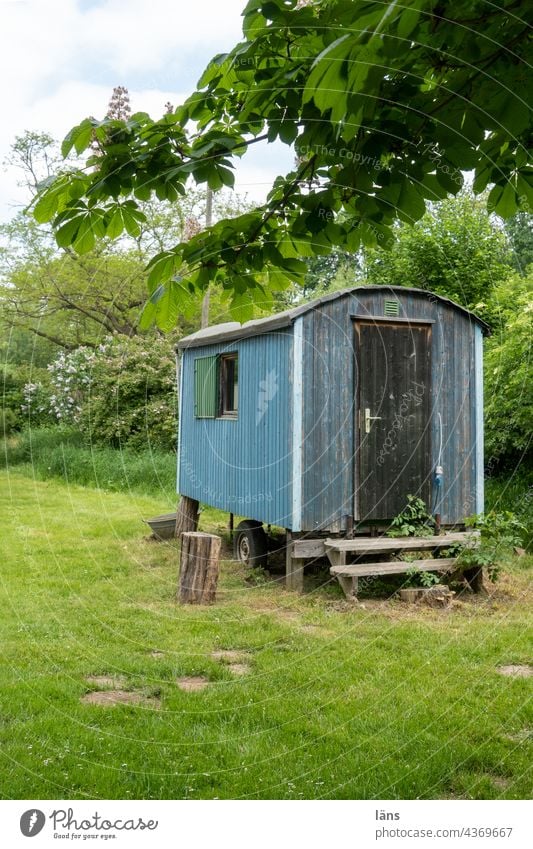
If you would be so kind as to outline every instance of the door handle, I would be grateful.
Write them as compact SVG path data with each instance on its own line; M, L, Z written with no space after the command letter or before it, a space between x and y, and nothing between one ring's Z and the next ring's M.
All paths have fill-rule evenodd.
M370 416L370 408L365 408L364 419L364 423L365 433L369 435L371 428L371 421L381 420L382 417L378 416Z

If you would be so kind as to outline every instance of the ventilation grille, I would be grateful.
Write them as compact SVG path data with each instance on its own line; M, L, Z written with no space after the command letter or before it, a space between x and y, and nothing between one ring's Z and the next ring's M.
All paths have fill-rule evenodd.
M400 305L399 301L395 300L384 300L384 312L385 316L399 316L400 312Z

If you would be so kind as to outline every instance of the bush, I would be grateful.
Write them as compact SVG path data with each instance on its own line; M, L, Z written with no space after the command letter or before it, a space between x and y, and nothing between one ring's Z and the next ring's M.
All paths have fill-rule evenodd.
M132 339L116 338L100 347L94 356L88 389L88 394L81 405L79 417L80 428L92 444L117 447L126 446L139 450L147 448L170 450L175 447L177 428L177 400L175 370L175 360L170 342L160 337L145 338L137 337Z
M493 301L493 312L497 312L498 326L494 335L486 341L485 360L485 432L487 466L489 471L499 467L509 467L525 460L531 448L531 423L533 419L533 383L531 379L533 298L533 267L528 278L513 277L496 289Z
M4 363L2 371L2 429L0 433L9 435L22 429L28 420L27 394L26 389L28 385L41 385L41 381L47 379L47 373L45 369L33 369L30 364L22 364ZM36 408L43 404L46 409L45 418L49 419L48 410L48 392L45 392L41 399L36 399ZM30 378L39 382L35 384L29 384Z
M529 550L533 550L533 471L522 468L509 475L489 478L486 482L486 509L489 513L510 511L515 514L520 523L526 528L523 537L523 546Z
M148 447L160 450L172 450L175 446L177 427L177 405L175 371L175 360L170 342L160 337L121 337L109 338L95 350L85 347L69 352L62 351L53 363L48 366L48 386L46 380L25 385L25 407L33 424L43 425L51 420L64 425L76 425L84 436L88 444L117 448L126 446L140 451Z
M457 565L462 569L486 569L490 580L494 582L498 579L502 566L502 561L512 553L514 547L520 546L523 542L526 529L514 514L508 511L500 513L491 512L469 518L466 522L467 527L479 531L480 537L478 541L458 546Z

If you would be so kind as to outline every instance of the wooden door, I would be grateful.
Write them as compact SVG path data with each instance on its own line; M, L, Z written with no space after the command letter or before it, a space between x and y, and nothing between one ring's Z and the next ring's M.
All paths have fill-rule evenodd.
M355 325L358 356L359 407L356 428L359 435L359 470L356 499L359 506L359 520L390 520L405 507L408 493L422 497L430 511L431 482L430 433L431 325L422 323L360 322Z

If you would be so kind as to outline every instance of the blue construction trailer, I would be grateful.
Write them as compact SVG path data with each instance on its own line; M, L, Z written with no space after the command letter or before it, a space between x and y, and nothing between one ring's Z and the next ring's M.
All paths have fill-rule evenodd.
M182 339L178 344L179 384L178 492L182 495L247 519L236 531L237 554L244 560L263 563L266 546L262 525L285 527L291 540L368 534L387 525L405 505L408 493L421 497L445 530L461 526L467 516L483 511L483 419L482 338L489 327L471 312L445 298L421 289L384 286L360 286L344 290L264 319L212 326Z

